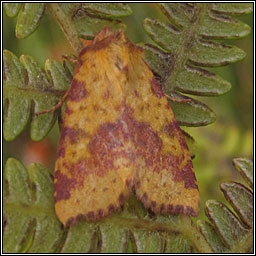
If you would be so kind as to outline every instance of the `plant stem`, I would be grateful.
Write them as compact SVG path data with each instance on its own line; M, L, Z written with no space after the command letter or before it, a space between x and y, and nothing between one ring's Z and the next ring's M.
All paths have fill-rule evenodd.
M190 218L186 216L179 217L181 221L178 225L171 222L167 223L162 223L157 221L155 222L147 220L137 219L131 219L122 217L113 217L109 217L107 222L122 227L133 229L133 228L138 229L142 229L150 231L173 233L173 232L177 232L181 234L190 241L191 241L194 246L199 253L213 253L212 249L206 241L203 236L192 222Z
M62 30L65 36L69 42L71 46L76 53L78 55L81 51L83 48L82 42L79 39L79 37L73 25L71 18L65 14L59 5L60 4L54 3L50 3L52 4L48 4L47 6L49 10Z

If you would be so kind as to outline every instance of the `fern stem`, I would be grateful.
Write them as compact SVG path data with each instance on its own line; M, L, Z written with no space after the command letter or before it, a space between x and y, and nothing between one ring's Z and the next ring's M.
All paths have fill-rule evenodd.
M213 251L212 249L206 241L202 234L199 232L198 228L196 228L192 222L192 220L190 225L188 222L187 226L185 222L187 222L188 218L184 220L183 221L184 225L182 230L179 231L181 232L189 238L189 239L194 245L200 254L201 253L213 253Z
M185 66L188 60L188 55L193 42L196 41L195 36L197 32L200 19L204 14L207 11L206 4L196 3L195 6L195 11L193 21L189 27L184 27L182 33L183 37L183 43L180 47L178 53L176 54L175 63L174 67L171 73L168 77L164 84L164 91L166 94L170 94L172 92L178 72Z
M59 5L60 4L54 3L50 3L52 4L48 4L47 6L49 10L59 25L70 44L73 49L76 53L78 55L81 51L83 48L82 42L80 40L75 28L73 26L71 19L64 13Z
M196 249L200 253L213 253L211 248L203 236L196 227L188 216L181 216L181 221L182 221L181 225L177 225L171 222L168 223L154 222L148 220L136 219L132 219L121 217L114 216L116 217L108 217L108 223L113 223L114 225L118 225L122 227L133 229L142 229L150 231L163 232L171 233L176 232L181 233L183 236L188 238L192 242Z

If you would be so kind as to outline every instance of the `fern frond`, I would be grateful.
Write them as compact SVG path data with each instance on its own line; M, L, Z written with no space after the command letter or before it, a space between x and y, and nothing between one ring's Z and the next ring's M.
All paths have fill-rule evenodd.
M30 3L19 4L11 3L4 3L4 9L6 14L10 17L18 16L16 27L16 37L20 39L26 38L35 31L44 15L45 9L51 12L65 33L70 31L69 25L75 30L78 38L92 38L96 32L97 32L104 26L109 26L116 29L120 28L124 29L125 25L118 18L132 14L132 10L127 4L117 3L106 4L104 3L62 3L58 4Z
M234 182L227 182L221 184L220 188L228 202L230 203L237 216L226 206L222 203L215 200L208 200L206 203L206 214L211 223L203 221L198 221L198 224L202 233L214 252L222 253L220 252L245 253L249 253L253 251L253 195L251 190L244 185ZM232 161L237 162L237 161L247 163L247 165L243 165L242 170L236 167L241 173L248 173L252 172L252 161L247 159L235 159Z
M62 66L59 62L52 60L47 60L45 64L45 70L41 69L33 58L26 55L22 55L19 60L14 54L7 50L4 50L3 56L4 68L3 94L4 108L4 118L3 131L5 140L9 141L13 140L21 133L30 120L31 122L31 138L36 141L42 140L47 134L55 122L56 118L56 113L49 113L36 116L35 113L51 107L56 104L63 95L70 84L72 77L69 71Z
M88 222L82 221L76 225L65 229L55 216L54 205L54 195L53 182L48 170L40 164L32 164L27 171L19 161L9 158L6 164L4 172L4 234L3 238L4 252L13 253L21 252L32 253L54 252L65 253L84 253L89 252L100 253L120 253L124 252L151 253L205 253L209 252L224 253L251 252L253 247L253 199L252 192L243 185L236 183L225 183L221 185L221 189L227 199L233 207L239 218L223 204L215 200L209 200L206 204L206 213L210 221L198 221L197 227L188 216L172 216L156 215L146 210L140 201L132 194L122 209L108 217L96 222Z
M20 252L35 253L44 252L51 253L56 252L67 253L74 252L79 253L94 252L159 252L201 252L204 250L211 252L211 250L198 230L193 224L190 218L186 216L156 216L146 210L141 202L133 194L125 204L123 208L110 216L99 221L90 223L82 221L75 226L64 228L55 215L54 206L54 194L53 181L47 169L43 166L39 164L31 164L28 171L23 166L20 162L15 159L11 158L7 160L4 172L4 223L5 223L3 240L4 252L15 253Z
M152 39L159 47L148 44L143 45L146 52L146 59L148 63L157 76L165 92L170 95L180 97L175 92L206 96L217 96L228 92L232 85L219 76L200 67L213 67L227 65L242 60L245 56L245 52L238 47L217 42L216 39L237 39L247 36L250 32L250 27L246 24L230 16L233 15L250 13L253 5L245 3L226 4L224 3L164 3L159 4L162 11L169 19L169 23L165 23L155 19L147 18L144 21L144 27L146 31ZM176 118L180 124L188 126L197 126L206 125L215 121L215 115L208 107L192 99L190 102L177 102L174 100L170 100L170 104L174 111Z
M45 9L45 4L43 3L23 3L25 4L17 3L4 3L4 9L6 14L10 17L14 17L18 15L16 27L16 37L20 39L23 39L27 37L35 31L39 24L41 19L43 16Z

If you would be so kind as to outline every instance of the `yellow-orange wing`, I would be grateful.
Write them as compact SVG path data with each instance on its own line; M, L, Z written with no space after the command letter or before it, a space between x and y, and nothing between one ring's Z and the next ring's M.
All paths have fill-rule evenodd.
M88 220L96 220L108 214L122 205L134 185L138 199L143 201L144 205L156 212L177 214L181 213L194 216L198 214L199 208L199 195L190 155L182 133L179 128L165 96L150 70L143 60L143 50L130 42L125 36L123 32L113 32L107 28L103 28L95 38L80 54L68 98L55 167L55 207L57 215L63 224L68 225L84 217Z

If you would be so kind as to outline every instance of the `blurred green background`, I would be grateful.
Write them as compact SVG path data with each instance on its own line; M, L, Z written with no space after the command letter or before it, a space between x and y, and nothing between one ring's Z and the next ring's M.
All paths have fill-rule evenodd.
M236 45L244 50L247 54L246 59L241 62L224 67L210 69L229 81L232 85L231 91L225 95L218 97L194 97L205 103L213 109L218 117L215 123L205 127L193 128L181 127L193 136L196 142L193 148L195 155L193 162L199 186L201 201L201 212L198 218L205 219L204 210L204 204L207 199L216 199L225 202L224 198L219 189L219 184L224 181L228 181L232 180L244 183L237 172L232 165L232 159L236 157L247 157L252 159L253 149L253 38L251 33L248 37L238 40L231 40L226 43ZM45 60L49 58L61 60L61 55L74 54L67 41L58 26L47 11L38 28L32 35L25 39L19 41L15 36L15 29L16 19L8 18L4 13L3 20L3 48L11 51L19 57L23 54L31 55L44 67ZM21 161L27 168L31 162L40 162L45 164L53 173L55 154L60 134L57 123L48 135L42 142L34 142L30 140L29 133L29 127L15 140L11 142L4 142L3 150L4 148L3 158L4 164L8 157L14 157ZM133 10L133 16L122 18L127 26L127 37L135 43L144 42L152 42L143 29L143 21L145 17L157 18L163 21L167 21L166 17L162 14L156 4L150 3L131 3L130 5ZM252 27L253 25L253 14L238 17L243 21Z

